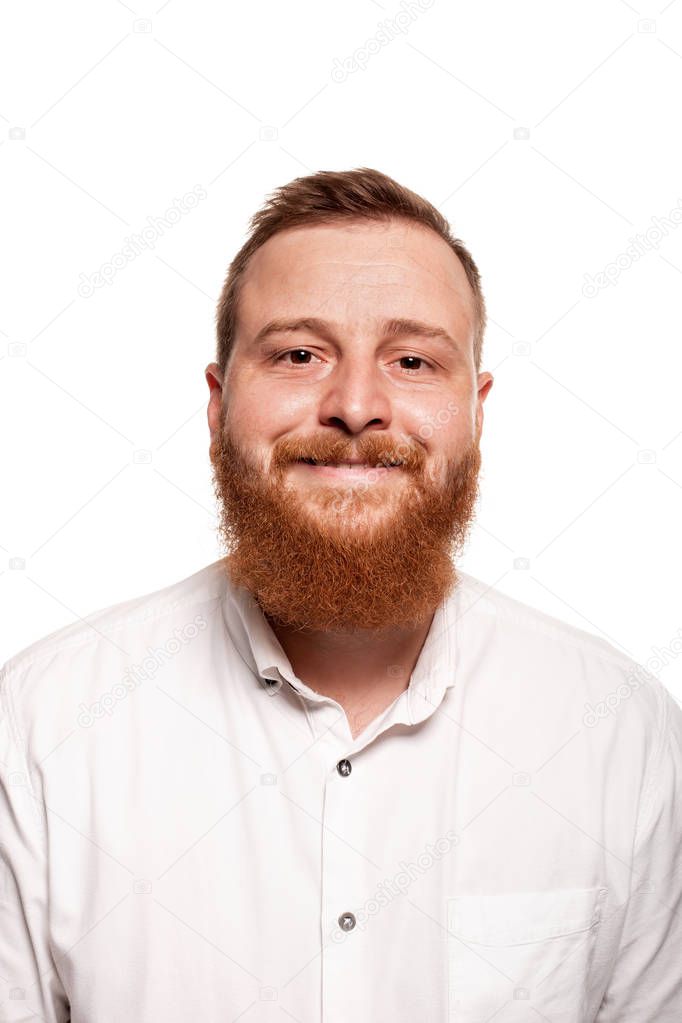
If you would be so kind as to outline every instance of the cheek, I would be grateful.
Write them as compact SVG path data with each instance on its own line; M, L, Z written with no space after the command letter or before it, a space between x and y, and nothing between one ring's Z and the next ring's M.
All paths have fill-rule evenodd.
M297 389L288 387L280 381L277 385L252 377L245 373L234 373L227 394L225 427L237 444L244 450L248 450L261 459L267 461L271 447L283 435L305 431L312 424L313 430L316 423L315 415L316 403L311 388L304 394L299 394Z
M437 398L432 397L419 403L414 402L404 410L403 420L412 435L419 439L429 452L449 454L458 447L462 438L471 433L470 410L456 395L451 393Z
M286 412L281 400L275 398L269 389L265 387L261 381L251 378L245 373L233 372L226 393L226 425L233 437L240 440L247 439L267 439L271 433L277 432L279 422L286 418Z

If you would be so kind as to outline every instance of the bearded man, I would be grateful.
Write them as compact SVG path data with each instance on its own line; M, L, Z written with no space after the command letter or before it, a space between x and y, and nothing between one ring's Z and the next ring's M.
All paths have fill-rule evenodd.
M425 199L377 170L363 168L301 177L278 189L251 219L251 234L230 265L218 306L216 360L207 367L210 458L224 556L170 587L105 609L36 643L3 666L0 742L0 1014L5 1020L91 1023L298 1020L308 1023L484 1023L646 1023L682 1019L682 712L662 683L612 644L505 595L455 566L472 525L479 492L483 408L494 378L481 368L486 312L477 265L440 212Z

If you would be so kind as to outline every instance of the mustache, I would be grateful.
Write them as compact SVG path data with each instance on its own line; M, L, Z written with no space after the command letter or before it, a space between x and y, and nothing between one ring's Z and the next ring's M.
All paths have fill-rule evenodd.
M346 438L308 437L293 437L283 438L275 444L272 454L272 469L279 469L296 462L307 461L334 463L340 464L355 461L374 467L399 464L404 469L418 471L424 466L425 454L423 447L413 444L407 440L395 442L370 434L354 444Z

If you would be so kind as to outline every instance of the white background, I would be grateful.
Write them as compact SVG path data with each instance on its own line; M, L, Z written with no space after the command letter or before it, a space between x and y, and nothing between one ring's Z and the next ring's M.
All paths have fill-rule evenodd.
M549 3L545 0L408 3L350 0L342 4L254 2L232 6L195 0L76 2L7 5L0 49L0 152L3 228L0 323L0 407L2 411L2 490L0 530L1 659L93 610L169 585L220 556L210 475L204 368L214 355L214 310L228 263L245 238L248 218L274 187L314 170L376 166L440 207L480 265L490 317L482 365L496 377L486 403L480 507L461 569L547 612L606 638L645 664L682 697L681 602L682 434L680 309L682 232L673 221L655 233L653 218L682 217L679 99L682 82L682 0ZM139 233L198 185L207 197L87 298L78 289ZM586 294L585 281L622 257L615 282ZM640 259L627 259L628 244L638 234L650 244Z

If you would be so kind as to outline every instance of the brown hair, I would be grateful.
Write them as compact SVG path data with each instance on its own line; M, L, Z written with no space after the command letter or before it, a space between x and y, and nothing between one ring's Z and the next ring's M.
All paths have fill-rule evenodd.
M486 323L486 311L477 266L462 241L452 235L448 221L432 204L386 175L374 169L365 167L342 172L324 171L295 179L274 191L260 210L253 214L249 222L251 234L230 264L216 311L217 343L216 362L224 372L234 342L240 285L250 259L254 252L276 233L295 226L333 223L338 221L363 220L387 221L397 218L406 218L432 229L450 246L461 262L472 290L476 317L473 348L476 371L480 370L482 346Z

